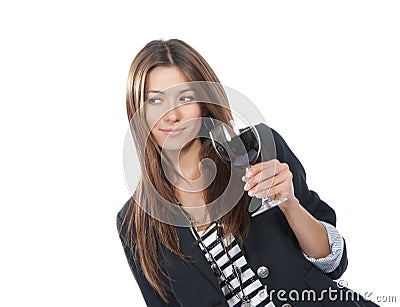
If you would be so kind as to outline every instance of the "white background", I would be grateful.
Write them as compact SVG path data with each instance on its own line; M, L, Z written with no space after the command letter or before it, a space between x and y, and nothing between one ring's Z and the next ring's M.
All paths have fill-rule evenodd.
M337 210L337 228L347 240L349 267L343 278L351 288L362 293L373 292L373 296L382 295L400 296L398 289L398 243L399 122L400 46L400 5L396 1L268 1L262 6L249 1L181 1L9 1L0 3L0 68L1 200L0 229L1 242L0 265L0 306L146 306L126 262L115 225L115 215L129 197L122 170L123 141L128 127L125 105L125 84L130 63L137 52L150 40L162 38L180 38L192 45L209 61L223 83L247 95L262 111L270 126L280 132L306 168L310 187ZM396 306L394 302L381 306Z

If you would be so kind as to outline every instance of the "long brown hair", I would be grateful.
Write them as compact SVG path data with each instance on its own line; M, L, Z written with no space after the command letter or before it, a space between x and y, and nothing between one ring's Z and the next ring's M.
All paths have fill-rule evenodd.
M142 270L146 278L159 294L163 300L167 302L165 284L160 277L160 273L166 276L160 267L158 259L162 245L186 261L190 260L180 251L177 240L178 236L177 227L160 221L154 218L139 206L137 202L141 204L146 204L146 208L155 208L157 200L153 197L149 197L150 185L157 188L157 192L166 200L172 203L178 203L172 184L166 178L161 164L160 151L156 142L150 135L148 141L143 143L143 139L146 134L144 115L135 116L135 121L131 121L136 111L141 113L141 107L146 98L146 81L149 73L153 68L161 66L173 66L179 68L190 81L203 81L220 83L214 71L199 53L183 41L175 39L169 40L156 40L149 43L137 54L130 67L126 92L126 103L128 119L131 124L131 132L136 146L145 146L145 154L140 160L142 173L146 172L147 176L142 176L134 195L130 200L126 214L123 219L120 231L125 227L126 231L124 244L128 247L136 263ZM211 158L217 166L218 183L214 181L203 193L206 204L210 203L222 194L227 185L231 169L217 158L215 152L209 139L201 139L200 159ZM250 200L245 192L238 204L220 219L224 226L226 235L231 234L237 237L242 244L249 230L250 220L245 204ZM232 117L229 109L210 104L205 104L206 115L227 124Z

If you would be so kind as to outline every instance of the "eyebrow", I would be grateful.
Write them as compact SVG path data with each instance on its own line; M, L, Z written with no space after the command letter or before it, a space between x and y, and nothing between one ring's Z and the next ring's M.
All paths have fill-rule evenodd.
M165 94L165 92L157 90L149 90L147 91L148 95L150 93L161 94ZM179 94L181 94L185 92L192 91L194 90L190 88L186 88L188 89L184 89L180 91L179 90Z

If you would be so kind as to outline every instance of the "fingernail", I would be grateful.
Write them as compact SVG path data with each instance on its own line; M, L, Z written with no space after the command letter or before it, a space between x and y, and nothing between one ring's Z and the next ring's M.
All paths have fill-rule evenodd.
M248 184L247 182L244 187L244 190L248 190L250 186L249 182Z
M253 195L254 197L254 191L252 190L248 192L248 195L252 197Z
M247 182L248 181L248 177L244 176L242 177L242 181Z

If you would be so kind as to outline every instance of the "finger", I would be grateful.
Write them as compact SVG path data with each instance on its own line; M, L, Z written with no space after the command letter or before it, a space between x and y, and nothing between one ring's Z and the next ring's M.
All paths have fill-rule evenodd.
M272 199L281 198L285 198L289 196L290 192L290 184L289 179L288 177L286 181L279 183L281 184L276 185L269 190L264 197L267 197Z
M271 171L264 170L251 177L246 177L246 184L244 187L245 190L249 190L253 188L258 184L261 182L271 179L274 177L274 173L269 172Z
M285 172L290 172L289 165L286 163L278 163L276 166L275 173L277 174Z
M249 196L257 195L260 193L266 193L272 188L279 185L285 181L288 177L288 174L283 172L273 177L260 182L258 184L254 185L248 189L248 192Z
M250 177L248 172L246 176L242 177L242 180L247 183L244 187L245 190L249 190L259 183L273 178L276 174L278 174L287 170L289 170L286 164L284 164L281 168L280 166L282 163L276 160L270 160L275 162L272 163L269 161L257 164L257 168L256 170L257 174L253 169L251 172L251 176ZM279 171L276 172L276 170L279 166Z
M270 160L272 161L263 162L253 166L255 168L247 169L246 174L243 179L243 181L248 181L253 180L252 184L261 180L264 180L272 177L275 175L276 163L277 160Z
M274 159L267 161L258 163L249 167L246 173L247 178L248 177L251 177L257 174L263 170L271 169L269 168L275 169L277 163L279 163L279 161L275 159Z

